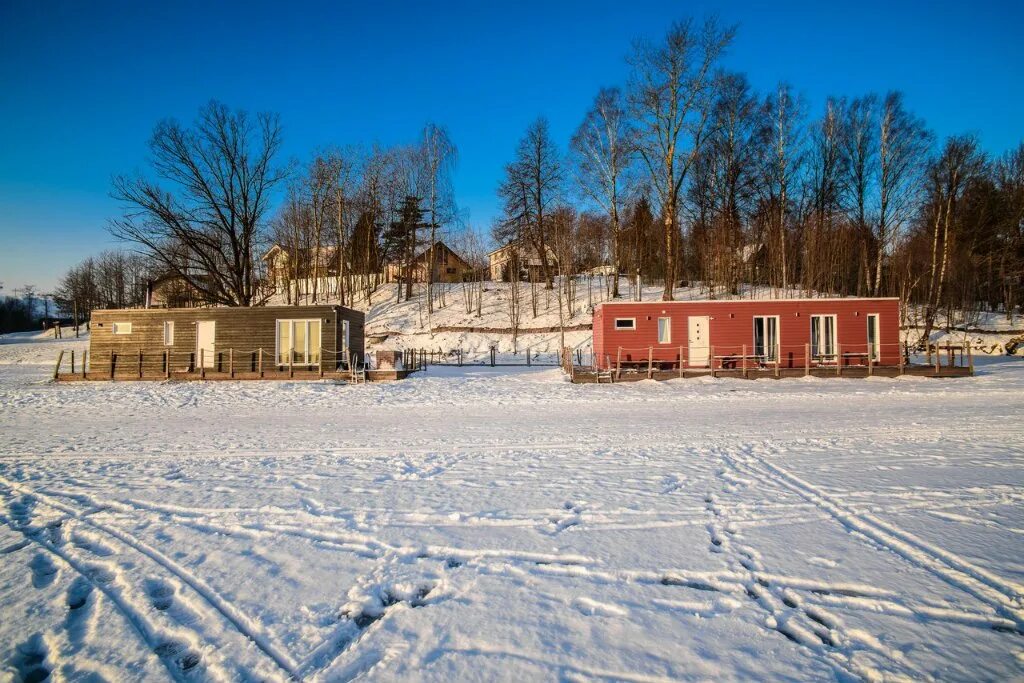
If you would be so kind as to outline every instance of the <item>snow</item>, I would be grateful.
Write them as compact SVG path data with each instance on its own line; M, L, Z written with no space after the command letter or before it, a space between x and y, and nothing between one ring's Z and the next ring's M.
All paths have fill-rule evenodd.
M1024 360L1004 357L979 358L976 378L685 380L573 386L554 368L435 367L404 382L354 385L325 382L48 383L56 350L84 347L85 342L26 334L0 339L0 679L30 680L43 674L81 680L509 680L785 680L1015 679L1024 675Z

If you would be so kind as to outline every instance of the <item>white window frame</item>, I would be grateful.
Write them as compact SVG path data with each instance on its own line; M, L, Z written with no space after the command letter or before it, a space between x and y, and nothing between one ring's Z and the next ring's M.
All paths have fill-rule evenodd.
M881 350L880 348L881 344L880 340L881 332L881 316L877 313L869 313L866 315L867 323L867 343L869 356L872 362L877 362L880 360ZM874 333L874 341L873 345L871 340L872 330ZM874 323L872 326L872 318Z
M631 331L636 331L636 318L614 318L614 330ZM619 324L620 321L630 321L630 327L620 327Z
M667 317L663 316L658 318L658 344L671 344L671 317ZM662 321L666 321L665 330L666 334L664 339L662 336Z
M163 346L174 346L174 321L165 321L163 324Z
M814 314L810 316L810 330L811 352L812 357L831 357L838 362L838 357L836 354L836 347L838 340L838 325L837 314ZM823 352L822 339L816 339L814 333L814 322L816 318L821 319L832 318L832 332L831 347L827 353ZM819 335L824 336L826 326L819 324Z
M132 322L112 322L111 331L113 335L128 335L132 334Z
M763 355L766 360L775 362L778 358L780 343L780 315L758 315L753 317L752 327L753 341L753 355ZM775 340L769 340L768 330L765 326L765 341L763 353L758 354L757 347L757 324L759 320L767 320L774 319L775 323L774 328L775 336ZM775 342L770 345L770 349L768 342L771 341Z
M275 351L274 358L277 366L288 366L289 362L281 362L280 347L280 327L282 323L289 324L289 342L294 352L294 333L295 325L299 323L305 324L305 340L303 352L303 362L291 362L292 365L319 367L323 360L323 331L324 325L322 320L318 318L311 319L276 319L275 324ZM310 362L310 340L309 327L312 322L319 323L320 335L320 349L318 362L314 363Z

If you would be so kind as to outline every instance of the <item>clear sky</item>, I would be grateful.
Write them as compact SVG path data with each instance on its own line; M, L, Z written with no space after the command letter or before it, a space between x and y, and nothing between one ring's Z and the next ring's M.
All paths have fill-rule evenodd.
M755 87L764 90L785 79L804 94L816 115L826 95L858 95L868 91L904 90L907 104L940 135L976 132L989 152L1000 153L1024 139L1024 2L812 2L804 3L631 1L627 2L327 2L136 2L0 0L0 278L6 294L28 282L48 291L67 267L90 253L116 245L104 228L119 207L108 197L111 175L145 168L147 140L155 123L168 116L190 122L200 106L214 97L237 109L278 111L283 119L286 158L307 156L316 146L378 141L384 144L412 141L427 120L447 125L460 151L455 190L471 224L487 228L498 209L494 189L522 131L538 115L548 116L555 138L564 147L599 86L624 84L628 72L624 59L635 36L662 34L673 19L715 13L740 29L725 65L747 73Z

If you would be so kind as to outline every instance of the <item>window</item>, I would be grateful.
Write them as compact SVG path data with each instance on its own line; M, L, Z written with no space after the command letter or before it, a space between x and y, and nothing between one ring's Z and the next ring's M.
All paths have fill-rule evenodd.
M173 346L174 342L174 321L165 321L163 325L163 342L164 346Z
M277 364L282 365L316 365L320 364L321 346L321 320L277 320Z
M880 357L880 318L878 314L867 314L867 344L871 360L877 362Z
M755 316L753 320L754 326L754 355L760 356L769 361L777 361L779 344L779 316Z
M113 322L112 325L112 334L117 335L128 335L132 333L132 322Z
M826 359L835 355L836 333L836 315L811 315L811 355L818 358L825 357Z
M658 344L666 344L671 343L671 318L667 317L660 317L658 320Z
M636 330L636 318L615 318L615 329L620 330Z

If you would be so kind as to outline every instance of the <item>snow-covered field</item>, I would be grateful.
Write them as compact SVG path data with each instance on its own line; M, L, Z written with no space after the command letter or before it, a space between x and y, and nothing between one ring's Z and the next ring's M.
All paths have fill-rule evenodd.
M1024 359L985 358L975 379L676 380L608 386L568 384L556 369L437 368L400 383L350 386L321 382L51 384L46 381L57 348L82 348L83 341L40 341L27 335L0 340L0 678L36 680L44 674L75 680L352 680L804 680L898 679L1005 680L1024 677Z

